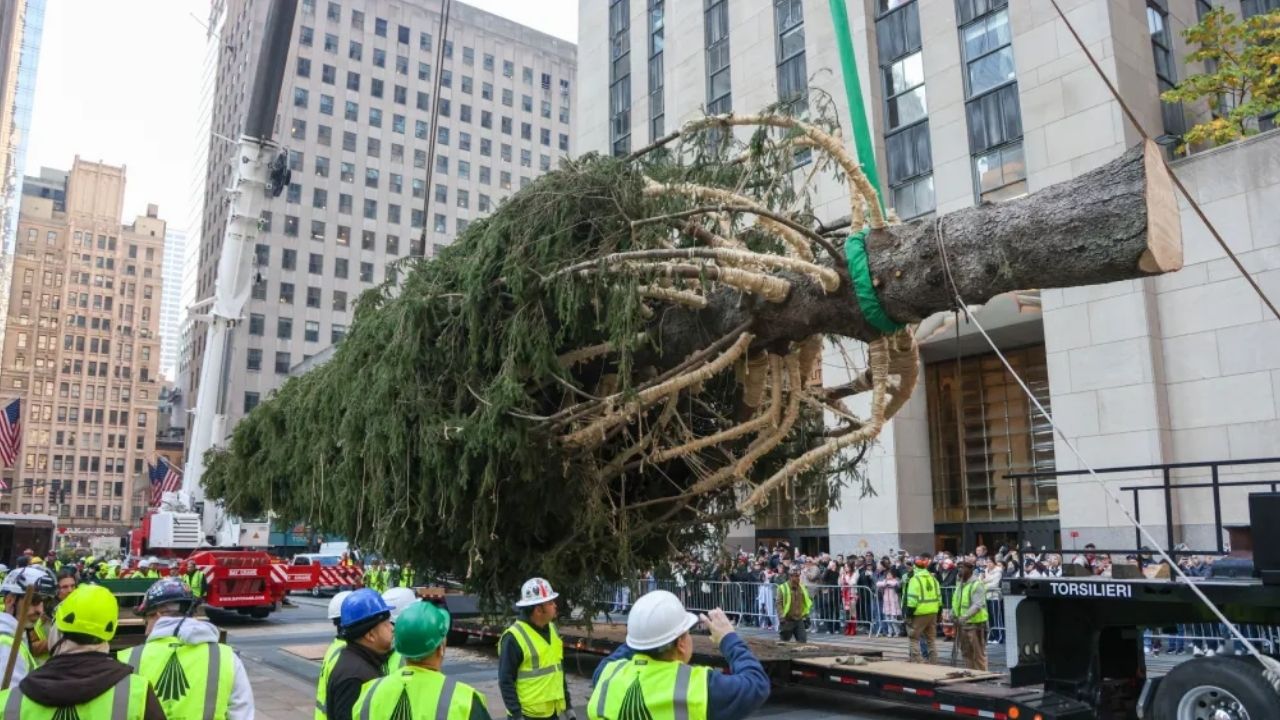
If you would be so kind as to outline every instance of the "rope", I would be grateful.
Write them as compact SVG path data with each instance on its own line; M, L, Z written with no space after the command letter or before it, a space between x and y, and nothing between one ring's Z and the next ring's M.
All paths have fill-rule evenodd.
M1099 485L1132 526L1136 528L1171 570L1216 617L1263 667L1265 676L1276 691L1280 694L1280 662L1263 654L1190 579L1143 524L1134 517L1117 494L1103 481L1016 371L982 325L964 303L952 276L940 221L935 226L935 234L946 277L959 307L963 308L967 318L977 328L1009 374L1013 377L1029 400L1049 423L1058 437L1067 447L1093 480Z
M1173 182L1214 238L1244 278L1275 317L1280 321L1280 312L1255 279L1247 270L1233 250L1229 247L1214 225L1207 217L1199 204L1170 167L1162 155L1161 160ZM1149 135L1094 57L1059 6L1057 0L1049 0L1075 40L1131 123L1145 141L1151 140Z

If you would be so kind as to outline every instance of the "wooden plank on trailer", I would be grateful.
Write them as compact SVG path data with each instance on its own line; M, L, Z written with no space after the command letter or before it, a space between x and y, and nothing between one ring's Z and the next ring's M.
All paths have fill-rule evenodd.
M1002 678L1000 673L977 671L940 665L868 658L865 664L849 664L845 661L851 656L847 654L833 657L806 657L793 659L793 663L797 666L842 670L942 685Z

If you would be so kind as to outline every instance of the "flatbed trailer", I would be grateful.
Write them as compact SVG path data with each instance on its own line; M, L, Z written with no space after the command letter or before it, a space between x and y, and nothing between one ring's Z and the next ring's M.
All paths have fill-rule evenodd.
M1280 693L1265 681L1259 664L1244 656L1218 655L1188 659L1163 676L1147 675L1142 628L1213 621L1186 582L1170 580L1115 580L1108 578L1015 579L1003 583L1008 674L886 659L878 649L844 645L800 644L745 638L776 687L855 695L933 710L943 714L999 720L1280 720ZM1280 626L1280 586L1241 579L1196 581L1196 585L1236 623ZM603 622L590 625L565 624L557 626L567 650L604 657L625 643L625 624ZM474 637L495 644L507 625L482 618L470 597L449 595L439 599L454 614L449 643L456 645ZM694 663L727 669L723 659L705 635L694 635Z

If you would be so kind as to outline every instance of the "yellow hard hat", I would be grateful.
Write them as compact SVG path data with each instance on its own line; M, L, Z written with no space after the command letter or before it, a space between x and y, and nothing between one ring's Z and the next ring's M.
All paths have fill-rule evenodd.
M30 561L30 565L43 565L43 559L38 556L34 556Z
M108 643L116 635L119 613L119 604L111 592L104 587L96 585L81 585L59 604L56 609L56 628L65 633L77 633L90 636Z

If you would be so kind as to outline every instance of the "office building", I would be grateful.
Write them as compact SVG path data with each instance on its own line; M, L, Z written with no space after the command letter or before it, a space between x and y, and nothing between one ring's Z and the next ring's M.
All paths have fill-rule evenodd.
M992 300L980 311L980 320L1091 465L1095 468L1274 456L1280 426L1280 328L1188 208L1182 208L1186 269L1163 277L1092 287L1015 293ZM1140 140L1049 3L999 0L870 0L847 3L856 60L886 201L904 221L1016 197L1098 168ZM923 373L913 398L881 435L864 468L877 495L859 498L856 482L836 510L805 507L806 498L781 498L753 525L735 529L732 544L782 538L835 551L993 547L1014 538L1018 508L1014 473L1068 471L1081 467L1069 447L1050 429L972 326L956 330L948 319L922 342ZM576 108L577 150L622 153L642 146L705 112L753 112L781 100L802 108L811 86L833 97L847 139L853 137L829 3L811 0L580 1L579 91L604 100ZM1181 32L1216 3L1200 0L1064 0L1061 5L1151 135L1171 145L1207 108L1163 105L1157 95L1191 72ZM1279 297L1280 134L1267 132L1239 143L1192 154L1172 165L1274 299ZM1036 545L1132 547L1135 535L1120 512L1088 475L1019 481L1027 535ZM1216 549L1211 490L1172 491L1172 539ZM826 221L848 214L846 190L826 181L815 186L815 210ZM1164 486L1162 471L1107 475L1107 483L1133 510L1133 486ZM1163 542L1166 538L1164 491L1141 491L1137 509ZM1222 490L1216 507L1227 524L1246 520L1245 489ZM1226 0L1228 10L1249 15L1278 8L1276 0ZM828 386L847 380L843 355L832 351L825 364ZM1221 479L1256 480L1267 467L1223 467ZM1211 470L1172 471L1169 484L1210 481Z
M226 399L230 427L286 379L291 369L343 338L359 295L390 277L394 261L409 257L429 257L502 201L570 153L576 51L574 45L454 1L446 38L440 36L440 2L433 0L379 0L334 2L301 0L280 101L277 139L289 152L293 183L262 214L261 232L251 247L259 276L241 322L232 338ZM218 135L235 138L241 126L258 51L255 30L263 25L267 3L230 0L226 5L213 109L213 131ZM231 185L233 145L216 137L211 141L196 285L198 299L210 294L227 217L225 189ZM189 372L197 382L204 341L203 329L192 332Z
M2 470L8 489L0 492L0 511L57 515L69 542L78 543L90 537L118 535L139 519L148 502L145 462L154 453L160 348L159 331L166 224L153 204L130 225L121 225L126 177L124 168L75 159L67 178L64 210L55 209L54 198L23 195L10 298L9 332L5 338L0 378L6 397L22 399L22 444L15 467Z
M160 373L167 381L172 382L177 378L178 352L181 339L180 334L182 318L185 313L181 305L182 278L186 239L185 233L175 230L167 230L165 240L165 266L163 270L164 281L161 303L160 334L162 348L161 352Z

